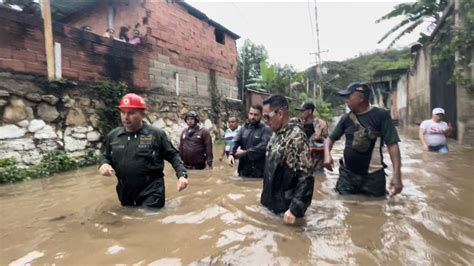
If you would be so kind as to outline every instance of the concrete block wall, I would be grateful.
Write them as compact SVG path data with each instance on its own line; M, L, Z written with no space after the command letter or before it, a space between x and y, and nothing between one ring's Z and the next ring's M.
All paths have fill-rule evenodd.
M407 126L407 75L403 75L399 80L397 83L397 87L396 91L397 95L397 102L395 106L396 109L397 107L398 113L399 125L406 126Z
M418 126L422 121L431 117L430 92L430 76L431 56L430 47L424 47L420 52L416 65L416 69L412 69L412 73L409 78L408 87L408 124Z
M178 74L179 84L179 96L193 96L205 98L211 98L210 89L210 82L209 73L197 71L176 65L172 64L170 58L158 53L157 60L151 59L149 63L149 79L152 90L156 88L157 90L169 95L176 95L176 74ZM217 75L216 80L217 87L221 97L238 98L238 90L236 80L223 77Z

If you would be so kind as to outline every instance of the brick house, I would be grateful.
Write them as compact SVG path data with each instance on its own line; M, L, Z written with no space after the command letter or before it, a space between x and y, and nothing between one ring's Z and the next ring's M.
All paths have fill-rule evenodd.
M64 20L64 24L79 28L87 24L94 32L101 34L105 32L107 28L113 28L117 34L121 27L128 27L130 33L136 28L144 36L143 40L150 49L147 51L149 60L149 76L150 88L156 88L165 93L209 97L210 71L215 73L216 82L220 92L224 96L231 98L238 98L238 93L236 80L237 66L237 58L236 41L239 36L209 18L203 13L183 1L152 1L141 0L137 1L125 0L118 1L101 1L93 7L77 15L72 15Z
M53 28L54 41L61 44L61 68L63 77L81 80L95 81L105 79L128 81L133 87L164 95L178 95L185 98L196 99L196 98L209 99L212 84L224 98L238 99L237 78L237 57L236 40L240 37L183 1L125 0L99 1L88 0L74 2L61 6L59 1L52 1L53 17L55 21ZM46 62L44 54L44 43L42 33L42 19L37 16L23 15L0 7L0 35L13 36L0 44L0 70L31 73L44 75L46 71ZM133 45L101 36L108 28L115 28L116 34L121 27L127 27L131 36L134 29L140 30L143 44ZM92 28L92 33L79 29L86 25Z

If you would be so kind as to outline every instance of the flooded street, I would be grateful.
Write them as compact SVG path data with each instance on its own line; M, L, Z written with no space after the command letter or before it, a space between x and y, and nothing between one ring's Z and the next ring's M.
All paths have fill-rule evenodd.
M356 265L433 265L471 265L474 260L474 193L473 166L474 150L452 144L448 155L423 153L417 140L409 139L405 134L401 143L402 171L405 186L402 194L390 199L375 200L360 196L340 197L333 192L337 177L337 173L318 174L312 204L306 214L306 218L296 226L287 226L282 223L282 218L272 214L260 205L259 201L263 180L243 180L235 176L236 169L217 161L213 170L190 171L190 187L179 194L176 190L176 179L170 165L166 165L166 207L159 211L121 207L115 192L115 178L100 177L95 166L48 178L0 187L0 264L99 264L125 263L131 264L180 265L231 264L244 265L317 265L333 264ZM334 159L341 157L342 147L340 141L334 150Z

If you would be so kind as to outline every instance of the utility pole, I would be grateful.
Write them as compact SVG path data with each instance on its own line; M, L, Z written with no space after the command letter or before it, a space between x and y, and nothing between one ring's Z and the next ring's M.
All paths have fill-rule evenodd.
M315 10L314 9L315 15L316 37L316 52L314 53L315 57L315 80L313 90L313 98L316 99L316 90L318 87L319 91L319 96L322 100L323 96L323 93L321 83L322 79L321 68L322 62L321 57L321 53L324 52L328 52L326 51L321 51L320 48L319 27L318 19L317 2L318 1L314 0Z
M241 99L243 104L245 105L244 98L244 94L245 78L245 50L247 49L243 49L242 56L242 69L241 92Z
M322 80L321 66L320 57L320 53L328 52L330 50L326 50L322 51L313 53L309 53L315 55L315 79L313 89L313 96L314 100L316 97L316 93L317 87L319 90L319 95L322 99L322 90L320 85Z
M53 41L52 26L51 11L50 4L50 0L42 0L42 13L44 25L44 32L45 50L47 65L48 80L53 80L55 77L54 54Z
M321 71L321 56L320 45L319 30L318 15L317 8L317 4L316 0L314 0L315 8L315 14L316 32L317 48L317 52L316 56L317 60L316 70L317 84L320 90L319 95L319 96L322 100L323 94L322 96L321 83L321 76L322 78Z

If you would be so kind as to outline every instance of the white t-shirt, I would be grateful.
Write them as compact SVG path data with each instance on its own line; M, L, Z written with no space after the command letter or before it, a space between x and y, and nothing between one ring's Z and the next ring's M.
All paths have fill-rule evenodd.
M448 142L446 138L445 133L448 128L448 124L444 121L436 122L431 119L427 120L425 120L420 124L420 128L426 129L425 130L424 135L425 141L428 146L433 146L444 145Z

